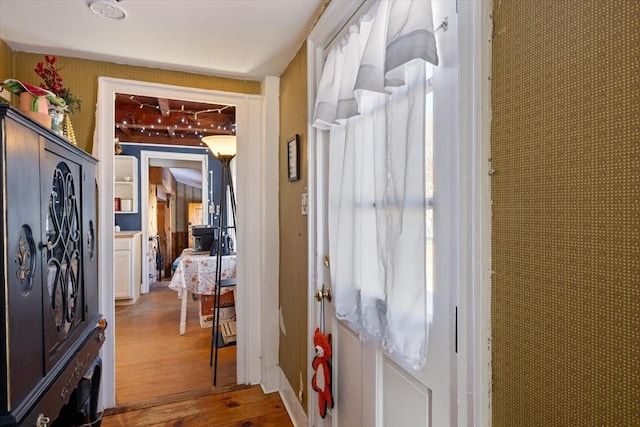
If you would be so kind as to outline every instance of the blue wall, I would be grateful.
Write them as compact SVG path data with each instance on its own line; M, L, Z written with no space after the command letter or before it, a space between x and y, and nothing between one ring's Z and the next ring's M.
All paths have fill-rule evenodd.
M209 158L208 162L209 170L213 172L213 187L214 191L213 198L216 205L219 203L221 164L219 160L212 156L209 150L205 148L195 147L177 147L173 146L169 147L158 145L152 145L130 144L122 143L123 150L121 155L135 156L138 160L138 213L124 214L120 213L115 215L115 225L119 225L122 231L131 230L141 230L141 184L140 179L141 175L140 152L143 151L168 152L180 153L201 154L207 153Z

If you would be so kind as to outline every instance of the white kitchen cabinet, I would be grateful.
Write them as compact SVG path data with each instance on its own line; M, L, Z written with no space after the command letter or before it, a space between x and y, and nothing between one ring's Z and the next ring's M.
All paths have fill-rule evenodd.
M141 265L141 231L124 231L115 233L114 250L114 254L115 272L114 276L116 305L134 304L140 295L140 289L142 280Z

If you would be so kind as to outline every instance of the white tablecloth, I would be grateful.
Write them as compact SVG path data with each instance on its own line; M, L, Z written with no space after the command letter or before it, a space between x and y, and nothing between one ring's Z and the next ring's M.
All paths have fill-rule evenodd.
M216 269L217 257L205 254L199 255L194 255L192 250L188 249L182 252L178 265L172 277L169 287L176 291L180 291L184 289L196 294L206 294L211 295L215 292L216 278ZM221 279L228 279L236 277L236 255L222 256L221 262L222 266Z
M177 267L172 277L169 287L178 292L182 300L180 322L180 335L184 335L186 328L186 318L188 293L213 295L215 291L216 281L216 271L217 257L206 254L194 254L192 249L185 249L180 257ZM221 262L222 266L221 279L228 279L236 277L236 255L222 256Z

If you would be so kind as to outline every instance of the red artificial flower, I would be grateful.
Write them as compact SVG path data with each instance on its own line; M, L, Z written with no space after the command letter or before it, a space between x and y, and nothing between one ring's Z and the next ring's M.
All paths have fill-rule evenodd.
M80 100L70 92L70 89L64 87L63 83L63 79L55 65L58 59L56 56L45 55L45 61L38 63L34 71L44 82L40 84L40 88L47 89L66 102L68 112L72 114L76 109L80 110Z

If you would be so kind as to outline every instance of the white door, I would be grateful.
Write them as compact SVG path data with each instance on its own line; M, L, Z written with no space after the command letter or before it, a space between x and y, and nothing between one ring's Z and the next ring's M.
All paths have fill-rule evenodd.
M323 420L318 413L318 394L312 391L309 401L309 426L357 427L452 426L457 424L457 374L455 337L458 239L457 232L457 161L458 97L457 18L455 2L434 1L434 22L436 27L446 16L449 28L436 32L440 61L439 67L434 67L432 101L433 110L433 165L434 198L432 255L433 279L433 322L430 334L426 366L420 371L414 370L368 344L364 343L343 323L335 318L334 306L325 299L325 330L331 334L334 407ZM310 172L310 188L315 189L314 200L319 204L310 227L315 225L314 270L317 274L313 287L331 286L329 270L324 259L328 253L327 228L327 185L329 150L328 134L316 132L316 138L309 151L314 163ZM314 315L312 329L321 322L320 303L314 302Z

